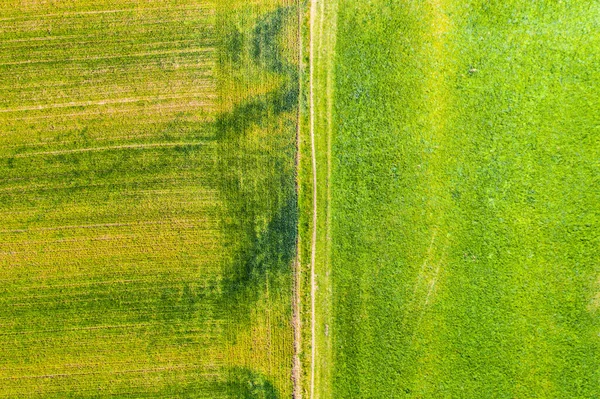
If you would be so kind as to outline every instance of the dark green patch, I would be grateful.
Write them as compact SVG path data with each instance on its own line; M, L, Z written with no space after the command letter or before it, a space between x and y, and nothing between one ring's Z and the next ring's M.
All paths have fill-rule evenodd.
M230 376L227 385L227 390L231 398L242 399L278 399L279 395L276 389L271 382L261 375L244 368L235 368L230 371Z
M289 17L294 15L294 12L298 9L295 7L281 7L261 18L254 28L252 37L251 48L251 56L255 62L271 72L280 73L284 73L289 70L290 66L286 61L281 48L281 37L289 23Z

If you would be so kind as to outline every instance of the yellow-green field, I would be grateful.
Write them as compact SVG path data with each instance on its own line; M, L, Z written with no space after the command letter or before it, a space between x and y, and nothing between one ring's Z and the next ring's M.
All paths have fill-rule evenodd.
M0 20L0 398L129 397L253 397L257 394L291 396L291 272L296 230L294 177L296 118L295 66L297 10L284 2L139 1L1 2ZM285 107L254 107L251 118L238 115L250 101L258 104L282 92L288 96ZM224 32L235 28L240 35L232 50Z

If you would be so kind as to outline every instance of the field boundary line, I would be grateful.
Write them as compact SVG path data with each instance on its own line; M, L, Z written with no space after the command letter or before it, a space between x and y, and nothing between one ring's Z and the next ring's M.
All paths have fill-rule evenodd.
M204 95L200 93L188 93L184 95L162 96L151 96L132 98L109 99L92 101L45 104L0 109L0 113L24 112L29 111L41 111L50 109L65 108L73 108L95 106L113 105L146 102L151 102L186 99L213 99L217 96L211 95ZM210 105L207 101L205 105Z
M20 229L4 230L0 230L0 234L23 233L37 231L51 231L73 229L92 229L101 228L120 227L137 226L160 225L165 225L176 224L177 227L194 226L189 222L207 221L211 219L167 219L163 220L140 221L132 222L120 222L82 225L70 225L47 227L35 227Z
M26 158L38 156L55 156L68 154L92 152L97 152L119 150L129 150L127 149L140 150L154 148L166 148L190 146L199 146L208 144L208 141L200 141L196 142L183 142L163 143L129 144L110 146L96 147L73 149L61 150L38 152L24 153L1 157L0 158Z
M201 48L189 49L177 49L173 50L151 51L126 54L116 54L104 56L77 57L61 59L39 59L5 62L0 63L0 66L11 66L36 64L55 63L78 62L96 61L113 59L134 58L139 58L164 55L181 54L213 53L214 49L209 47L199 47Z
M317 227L318 216L317 211L317 199L318 195L317 180L317 170L315 136L314 93L314 59L315 55L314 42L314 33L317 10L317 0L310 0L310 12L309 55L309 104L311 155L312 175L313 192L312 193L312 223L311 248L310 278L311 286L311 358L310 391L310 398L314 399L315 385L316 333L315 307L316 285L315 271L316 257Z
M85 376L107 374L102 371L91 371L89 372L63 373L39 375L27 375L21 376L1 377L0 380L23 380L42 379L65 378L72 378L81 376ZM169 366L150 368L138 369L120 370L107 373L111 375L132 374L143 374L158 373L168 371L187 370L191 370L195 368L195 366L183 365L177 365L175 366Z
M202 6L186 7L158 7L136 8L117 9L109 10L99 10L79 11L71 12L67 11L60 13L54 13L38 14L32 13L19 16L0 18L0 22L3 22L17 20L22 20L27 21L33 19L58 17L61 18L73 16L90 15L112 14L132 12L135 13L150 11L168 10L171 11L196 10L211 11L210 6L202 4ZM213 13L209 13L210 16Z
M297 225L296 252L293 267L292 309L293 345L292 376L292 399L302 399L302 362L301 358L302 346L302 296L301 292L302 282L302 263L300 251L301 244L299 230ZM298 16L297 23L298 69L298 92L302 93L303 86L302 82L303 76L303 26L304 8L302 4L302 0L297 0L296 3ZM296 189L297 199L300 199L300 194L299 171L301 167L302 110L301 103L298 101L296 135Z

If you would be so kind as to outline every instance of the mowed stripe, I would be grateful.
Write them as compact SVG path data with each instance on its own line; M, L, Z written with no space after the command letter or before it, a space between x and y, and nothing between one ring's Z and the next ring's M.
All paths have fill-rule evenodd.
M0 67L5 66L15 66L32 64L55 63L60 63L83 62L103 60L112 60L136 58L170 55L181 54L211 54L215 50L208 48L199 48L193 49L162 50L164 51L150 51L138 53L122 54L96 56L63 58L57 59L31 59L19 61L5 62L0 62Z
M151 148L167 148L172 147L195 146L200 146L206 144L206 142L177 142L173 143L155 143L135 144L121 145L102 147L98 147L82 148L66 150L49 151L39 152L33 152L21 154L16 154L12 157L17 158L31 157L38 156L44 156L61 155L86 152L110 151L119 150L141 150Z

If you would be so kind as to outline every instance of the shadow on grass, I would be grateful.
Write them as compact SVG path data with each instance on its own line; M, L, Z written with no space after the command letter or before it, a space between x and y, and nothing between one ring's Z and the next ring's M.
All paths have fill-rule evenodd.
M227 297L233 299L238 306L242 305L244 301L238 302L242 295L247 302L248 298L253 301L258 299L259 292L255 289L262 286L269 273L289 272L295 253L297 209L296 198L290 196L284 204L275 213L264 230L259 231L251 216L234 227L234 234L243 236L247 244L240 251L233 266L228 272L223 283L224 292Z
M228 382L226 384L226 390L230 397L242 399L277 399L280 397L276 389L272 383L266 379L263 375L256 373L244 368L235 368L230 370L230 374Z
M246 134L250 128L254 126L265 127L266 123L284 113L295 111L298 103L299 91L297 81L297 71L293 70L289 75L284 83L277 89L262 95L257 96L241 104L236 105L231 112L221 114L217 118L216 125L217 139L225 140L234 138L238 136Z
M255 62L271 72L284 74L289 72L290 66L285 59L283 52L281 51L280 38L283 31L290 18L297 9L294 5L287 7L281 7L272 12L265 15L255 26L253 31L251 47L251 56Z
M219 115L215 123L216 136L221 148L217 163L220 191L223 195L230 219L223 223L229 246L227 250L230 257L224 267L222 304L228 314L239 322L248 319L253 304L258 300L268 284L275 290L288 290L290 287L276 287L281 275L289 272L295 253L298 213L295 189L295 116L297 111L299 92L297 67L287 61L281 43L284 38L286 24L290 23L297 9L293 7L281 7L261 18L251 30L244 34L231 25L224 30L231 32L223 45L225 56L220 59L237 68L246 55L250 61L264 70L281 76L281 84L270 92L258 95L234 106L232 110Z

